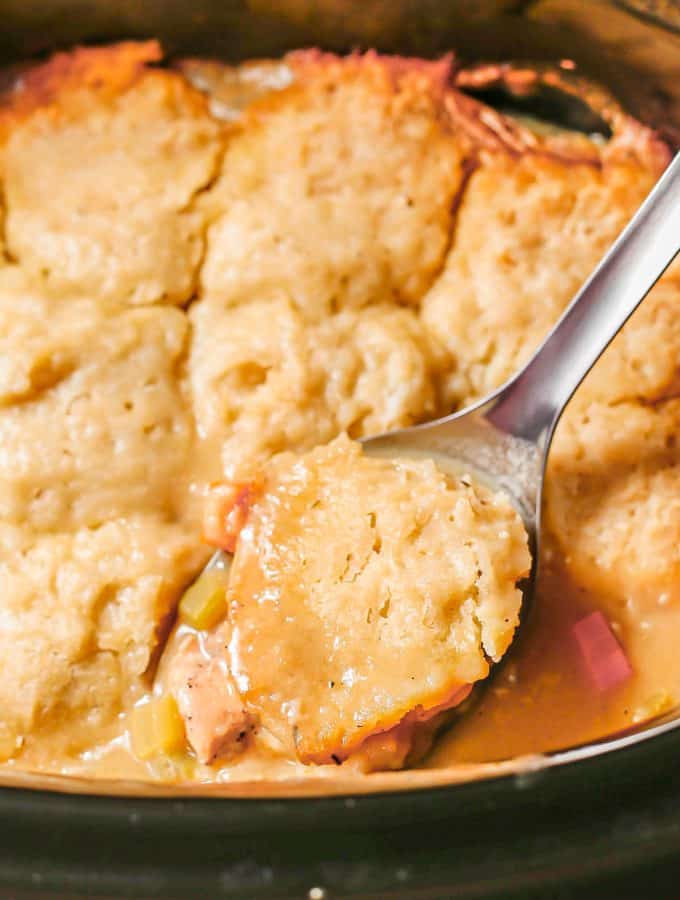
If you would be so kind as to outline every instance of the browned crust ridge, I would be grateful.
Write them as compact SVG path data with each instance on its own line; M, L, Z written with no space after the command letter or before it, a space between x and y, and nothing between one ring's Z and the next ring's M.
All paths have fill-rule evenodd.
M411 57L383 55L370 51L342 56L313 49L290 52L284 59L296 75L293 85L257 101L251 106L254 116L262 115L301 85L308 86L315 82L330 88L333 81L361 74L374 78L377 89L403 94L406 100L428 95L445 125L459 132L469 144L469 153L473 158L484 152L547 156L568 163L602 166L627 159L660 173L672 158L669 147L657 133L628 115L608 91L579 75L556 66L486 63L460 68L452 52L434 61ZM158 40L128 41L100 47L81 47L55 54L46 62L23 70L0 94L0 131L8 131L13 125L45 107L59 109L66 94L79 90L94 91L105 100L125 91L163 60L163 51ZM527 96L542 84L579 98L607 123L613 135L602 147L589 140L571 140L562 136L540 137L515 119L498 111L465 92L499 85L515 96ZM162 77L186 80L178 71L162 70Z

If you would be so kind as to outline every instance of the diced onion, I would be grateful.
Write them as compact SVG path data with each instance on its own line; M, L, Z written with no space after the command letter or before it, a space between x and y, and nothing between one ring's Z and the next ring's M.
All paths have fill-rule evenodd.
M603 614L597 610L574 624L572 630L591 680L598 691L606 691L618 686L627 680L632 674L632 666Z

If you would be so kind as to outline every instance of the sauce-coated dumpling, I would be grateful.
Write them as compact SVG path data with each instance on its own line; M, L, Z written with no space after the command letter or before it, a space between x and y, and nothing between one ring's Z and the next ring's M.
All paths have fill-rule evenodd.
M258 715L262 725L305 762L343 760L372 734L389 730L413 712L423 716L452 704L468 691L460 691L489 673L489 660L501 659L518 623L521 595L516 583L529 572L530 557L522 521L505 496L443 473L431 460L379 459L363 454L359 444L340 438L301 457L285 454L274 458L264 469L238 539L228 587L229 666L247 706Z

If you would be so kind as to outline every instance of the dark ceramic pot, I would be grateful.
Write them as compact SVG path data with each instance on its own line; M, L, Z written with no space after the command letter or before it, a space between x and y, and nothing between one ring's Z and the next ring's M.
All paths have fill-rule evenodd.
M358 796L286 799L148 798L94 796L10 788L0 789L0 895L4 897L335 897L638 897L680 897L680 731L671 722L639 737L568 754L542 770L449 787ZM537 3L452 0L159 0L111 3L106 0L0 0L0 58L9 61L75 42L159 36L169 52L216 55L230 59L277 54L292 47L313 44L341 50L360 46L428 55L452 48L468 60L575 60L583 71L609 85L635 115L659 127L672 142L680 135L680 21L679 2L617 4L552 0ZM583 111L567 103L558 114L571 117Z

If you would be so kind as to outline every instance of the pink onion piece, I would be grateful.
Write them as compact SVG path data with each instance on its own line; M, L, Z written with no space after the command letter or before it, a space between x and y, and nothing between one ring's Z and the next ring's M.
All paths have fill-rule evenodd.
M573 632L590 677L597 690L604 692L620 685L632 675L632 667L624 651L620 645L604 615L599 610L573 624Z

